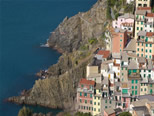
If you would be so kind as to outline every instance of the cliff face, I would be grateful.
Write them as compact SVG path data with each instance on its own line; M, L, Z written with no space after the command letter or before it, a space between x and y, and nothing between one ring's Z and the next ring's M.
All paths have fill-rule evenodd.
M49 46L59 49L63 50L61 51L66 51L71 52L78 49L82 43L86 43L88 39L93 37L97 37L101 35L103 31L104 25L106 18L106 0L98 0L98 2L87 12L83 13L79 13L76 15L70 18L68 18L66 17L63 21L54 31L51 35L48 41Z
M73 106L74 102L75 104L76 92L77 86L80 79L80 78L84 78L86 75L86 67L93 55L94 50L98 47L101 43L102 38L100 39L104 30L104 25L106 22L106 0L99 0L89 11L84 13L80 13L70 18L65 18L63 22L57 27L50 37L48 41L49 46L57 49L63 51L62 55L59 59L58 63L52 66L48 69L48 73L47 78L42 80L40 79L36 81L32 89L25 95L14 97L9 98L8 101L17 102L15 103L23 104L21 103L31 104L35 105L36 104L53 108L65 108L70 110L75 108ZM97 38L97 41L93 42L88 41L92 38ZM81 46L85 46L82 48L81 50Z

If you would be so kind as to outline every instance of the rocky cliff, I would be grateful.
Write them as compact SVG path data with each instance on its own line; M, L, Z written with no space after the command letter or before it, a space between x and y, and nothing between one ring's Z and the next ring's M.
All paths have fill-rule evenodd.
M23 103L27 104L31 104L35 105L36 104L48 107L55 108L61 108L70 109L68 110L74 109L73 104L75 103L76 93L77 86L80 79L86 76L86 67L89 62L91 59L96 48L96 47L103 46L103 42L102 33L103 33L105 29L106 19L106 0L99 0L89 11L84 13L80 13L70 18L65 18L61 24L57 27L51 35L48 41L49 46L54 48L64 53L62 55L59 59L58 63L52 66L48 69L48 74L46 79L42 79L36 80L36 81L32 89L23 95L21 96L15 97L11 97L7 100L9 101L21 104Z

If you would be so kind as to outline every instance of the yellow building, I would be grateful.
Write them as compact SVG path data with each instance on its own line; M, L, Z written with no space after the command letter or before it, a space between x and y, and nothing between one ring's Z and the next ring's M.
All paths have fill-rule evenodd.
M152 55L154 55L154 33L153 32L149 32L141 31L138 33L138 36L136 46L136 52L137 56L141 57L145 57L149 59L152 59Z
M150 7L151 3L151 0L136 0L136 8L139 7Z
M93 97L93 116L100 115L101 115L102 111L101 108L102 110L101 106L102 96L101 88L101 84L96 84L95 91L95 93Z

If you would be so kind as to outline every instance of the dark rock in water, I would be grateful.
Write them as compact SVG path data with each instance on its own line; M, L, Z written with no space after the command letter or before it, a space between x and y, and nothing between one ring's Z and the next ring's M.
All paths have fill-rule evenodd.
M46 114L40 113L35 113L31 116L54 116L53 113L50 112Z
M84 13L80 13L70 18L65 18L63 22L57 27L50 37L48 41L49 46L54 48L64 53L62 55L59 59L58 63L50 67L47 72L48 73L47 78L42 80L40 79L36 81L33 87L26 96L22 96L12 97L8 99L8 101L23 104L39 105L52 108L63 108L66 110L73 111L75 110L76 96L76 90L78 86L78 83L80 79L86 77L86 67L87 65L90 61L93 56L92 53L96 50L97 44L96 45L92 45L89 43L89 39L94 38L98 38L102 35L104 27L104 25L106 22L106 0L98 0L98 2L89 11ZM80 50L80 47L87 45L89 49ZM42 73L39 74L42 76ZM100 42L97 43L100 44Z

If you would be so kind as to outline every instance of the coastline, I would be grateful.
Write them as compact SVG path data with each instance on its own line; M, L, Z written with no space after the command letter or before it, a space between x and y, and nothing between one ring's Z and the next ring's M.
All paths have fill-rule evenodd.
M85 76L85 67L89 61L90 58L83 60L85 62L82 62L81 66L75 66L76 61L74 60L72 60L72 55L76 57L74 58L78 57L78 53L77 55L75 51L74 53L72 48L72 53L68 55L64 53L70 52L69 51L61 49L62 47L56 45L58 44L54 43L52 45L47 42L47 43L49 46L51 48L62 54L62 57L60 61L60 58L56 64L57 65L55 70L57 71L59 75L53 75L51 76L56 77L52 80L50 76L50 80L53 82L49 84L57 84L55 85L55 89L57 87L58 91L59 89L63 89L65 90L59 90L66 94L68 93L66 92L70 92L70 95L68 98L65 98L66 96L64 98L59 98L64 96L61 95L64 93L57 93L54 96L55 92L52 96L55 103L56 101L55 99L58 95L59 99L58 99L61 104L55 104L50 103L50 105L47 105L47 103L41 104L41 103L38 99L41 99L41 97L37 99L36 98L35 102L32 94L32 98L28 93L28 96L21 96L11 97L7 99L7 102L10 102L18 104L22 104L37 105L45 107L53 108L58 109L56 108L65 109L66 107L68 108L72 108L71 107L75 98L74 97L75 93L74 89L75 91L74 85L76 87L78 85L76 85L80 78ZM77 25L79 24L77 23L81 24L83 23L83 26L87 26L87 25L84 21L81 23L81 21L79 21L78 15L77 15L70 18L64 22L62 23L69 23L71 19L71 22L75 20ZM32 89L33 89L34 93L36 88L37 90L37 86L35 85L39 85L39 87L41 87L40 84L42 81L46 84L45 79L41 80L37 80ZM85 35L89 33L83 32L85 33L84 38L85 36L87 41L90 38L87 38L93 36L93 30L95 30L96 29L91 30L90 28L90 34L89 36ZM77 28L77 34L81 35L82 36L82 34L80 34L82 30L81 29L80 31L81 27L80 25ZM93 12L95 13L97 11L89 9L88 14L86 11L85 14L86 16L87 14L89 19L89 12ZM98 15L98 22L93 22L94 24L100 22L100 20L101 15ZM101 13L105 8L102 8L99 12ZM95 4L96 8L100 1ZM72 78L75 79L75 85L74 84L73 86L74 79L73 81ZM78 43L79 46L78 47L80 47L81 43ZM59 31L56 31L56 33L59 33ZM59 88L63 86L65 87L63 88ZM93 27L96 28L101 28L99 27ZM73 45L69 47L74 47ZM61 64L59 62L62 60ZM63 69L65 71L60 71ZM75 72L77 76L75 77ZM61 99L64 100L61 102ZM84 42L81 44L85 44ZM71 33L72 34L74 32L71 32ZM78 48L75 50L80 49ZM82 41L84 41L83 40L79 40ZM55 78L58 77L60 77L59 78ZM71 96L72 93L73 96ZM65 101L64 99L65 99L67 100ZM65 105L66 103L66 106L63 106ZM65 61L66 58L66 63ZM54 85L49 85L52 86ZM98 23L100 24L102 23ZM70 29L72 30L72 28ZM70 34L69 32L68 34ZM80 38L82 39L82 37ZM63 55L65 54L65 56ZM60 65L62 64L62 66ZM66 64L66 68L65 66ZM64 86L63 84L64 82ZM55 91L54 89L53 91ZM41 94L43 94L42 92ZM30 96L30 98L28 97ZM42 102L44 102L43 100ZM89 31L89 28L88 29ZM73 36L74 38L74 35ZM92 50L92 47L91 48ZM69 65L71 66L68 66ZM60 78L61 77L61 80ZM55 80L55 83L54 82ZM68 105L68 107L67 106Z

